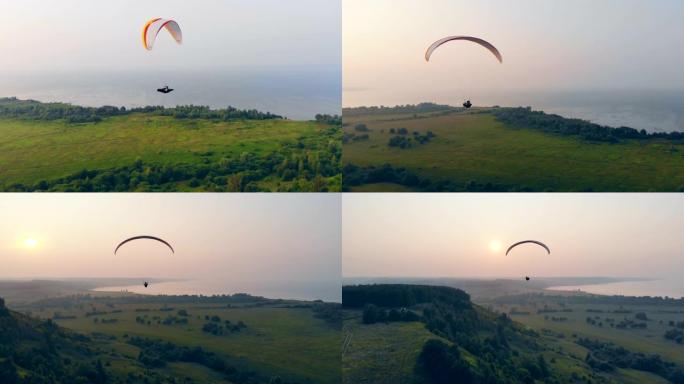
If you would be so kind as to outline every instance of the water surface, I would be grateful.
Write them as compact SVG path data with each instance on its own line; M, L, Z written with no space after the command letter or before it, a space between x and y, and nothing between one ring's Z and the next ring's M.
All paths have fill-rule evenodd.
M251 295L277 299L318 300L329 302L341 302L341 285L340 281L320 282L235 282L219 279L194 279L186 280L151 283L146 289L142 283L136 285L126 286L100 287L95 291L114 292L124 291L141 294L162 295L223 295L239 293L247 293Z
M235 69L231 70L183 71L163 70L159 71L83 72L0 73L0 98L13 96L23 99L33 99L45 102L62 102L95 107L105 105L136 107L151 105L160 105L171 107L178 105L207 105L213 108L224 108L230 105L242 109L253 109L278 114L295 120L310 120L318 113L341 114L341 76L339 70L331 69ZM165 85L175 90L171 93L163 95L155 90Z
M676 279L660 279L658 280L633 281L606 283L602 284L573 285L549 287L548 290L552 290L575 291L579 290L590 293L606 295L639 296L655 296L676 298L680 298L684 297L684 281Z

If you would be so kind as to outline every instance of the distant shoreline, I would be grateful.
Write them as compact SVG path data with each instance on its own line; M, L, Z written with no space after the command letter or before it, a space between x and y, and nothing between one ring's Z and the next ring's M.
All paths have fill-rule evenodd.
M644 297L666 297L678 299L684 297L684 289L677 287L672 287L667 284L667 280L663 279L629 279L620 281L604 282L585 284L561 285L551 286L544 289L545 291L559 293L557 292L578 293L605 296ZM662 282L664 286L660 287L650 287L648 283Z

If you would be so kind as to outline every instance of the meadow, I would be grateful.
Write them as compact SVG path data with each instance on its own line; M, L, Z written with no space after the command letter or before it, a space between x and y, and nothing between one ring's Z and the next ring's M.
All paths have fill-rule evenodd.
M563 304L562 308L557 305L560 301L556 298L542 296L532 304L526 305L515 305L511 304L493 307L498 311L509 313L513 319L534 329L552 331L556 340L571 340L580 337L587 337L617 344L630 350L650 354L657 354L684 367L684 345L673 340L667 340L663 336L667 331L676 327L670 324L684 323L684 305L651 305L637 304L633 305L591 304ZM646 328L624 328L611 326L611 322L618 323L629 320L645 324ZM647 320L640 321L635 318L636 313L642 313L646 315ZM543 308L558 312L538 313ZM592 318L595 323L586 322L588 317ZM561 321L553 321L554 317L564 319ZM521 312L530 312L522 315Z
M467 111L460 108L445 107L441 110L420 111L397 107L395 111L343 110L343 143L344 189L358 192L381 191L677 191L684 189L684 141L667 137L629 138L609 141L602 137L594 141L578 135L553 134L540 129L526 128L523 123L515 126L500 121L497 117L498 109L475 109ZM408 139L409 145L404 147L389 144L393 137L396 145ZM434 136L428 140L415 140L429 134ZM576 123L567 119L568 124Z
M342 374L344 383L367 383L388 384L392 383L403 384L425 382L414 375L415 364L426 341L436 337L426 329L422 323L379 323L365 326L362 321L362 311L354 310L344 310L343 342L342 359Z
M239 191L251 190L266 191L334 191L340 189L341 177L339 166L339 131L335 125L325 121L297 121L275 118L252 119L248 118L208 118L190 113L179 118L172 109L146 112L117 112L113 115L89 117L75 121L63 118L44 118L16 113L11 108L25 108L23 102L9 99L10 111L0 117L0 189L8 191L42 190L63 191ZM69 106L38 103L36 108L81 108Z
M101 294L97 296L82 295L44 300L20 306L20 310L34 318L50 319L61 327L90 338L98 351L98 358L113 376L119 378L146 376L162 379L166 377L186 378L187 382L232 383L223 373L204 364L185 361L169 361L156 367L142 357L149 352L134 342L142 340L169 343L180 348L201 348L208 353L214 354L228 366L234 367L241 377L251 378L241 382L270 383L277 379L284 383L340 383L339 334L339 326L317 314L313 307L329 304L295 301L272 300L247 296L207 299L180 297L175 303L173 298L124 294L107 296Z

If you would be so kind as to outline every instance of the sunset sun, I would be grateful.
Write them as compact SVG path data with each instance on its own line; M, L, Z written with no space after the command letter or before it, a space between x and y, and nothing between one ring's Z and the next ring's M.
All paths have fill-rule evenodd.
M501 251L502 247L501 243L497 240L491 240L488 245L490 250L492 253L496 253Z
M26 248L32 249L36 248L38 244L38 240L37 240L34 238L28 238L24 240L24 244Z

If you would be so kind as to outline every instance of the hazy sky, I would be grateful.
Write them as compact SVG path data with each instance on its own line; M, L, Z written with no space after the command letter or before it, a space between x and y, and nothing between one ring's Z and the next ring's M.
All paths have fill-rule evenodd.
M163 277L221 279L250 282L326 282L339 285L341 269L340 262L340 196L336 194L5 194L0 197L0 256L2 260L1 278L46 277ZM112 251L122 239L141 234L156 235L169 241L177 251L173 255L165 246L153 241L137 241L124 245L115 256ZM30 239L38 242L33 248Z
M109 1L63 0L56 1L34 0L9 1L0 0L0 67L3 71L14 70L40 70L109 69L120 70L162 68L184 68L188 69L238 67L322 67L339 69L341 57L341 0L207 0L197 1L175 0L123 0ZM145 23L153 17L174 18L183 30L184 44L180 46L162 31L152 52L145 51L141 42L141 32Z
M684 265L684 195L680 194L367 194L348 194L343 197L343 277L449 277L592 276L680 278ZM505 251L511 243L529 239L542 241L550 247L552 254L548 256L542 248L532 245L520 246L505 257Z
M420 0L344 0L343 5L343 38L344 106L379 104L388 105L426 101L451 101L450 97L459 98L482 92L506 92L524 90L601 89L611 90L652 88L683 89L684 50L682 46L684 3L680 0L575 0L571 1L541 0ZM500 65L493 56L482 47L466 42L456 42L435 52L429 64L424 61L424 51L434 40L451 35L469 35L484 38L498 47L505 61Z

